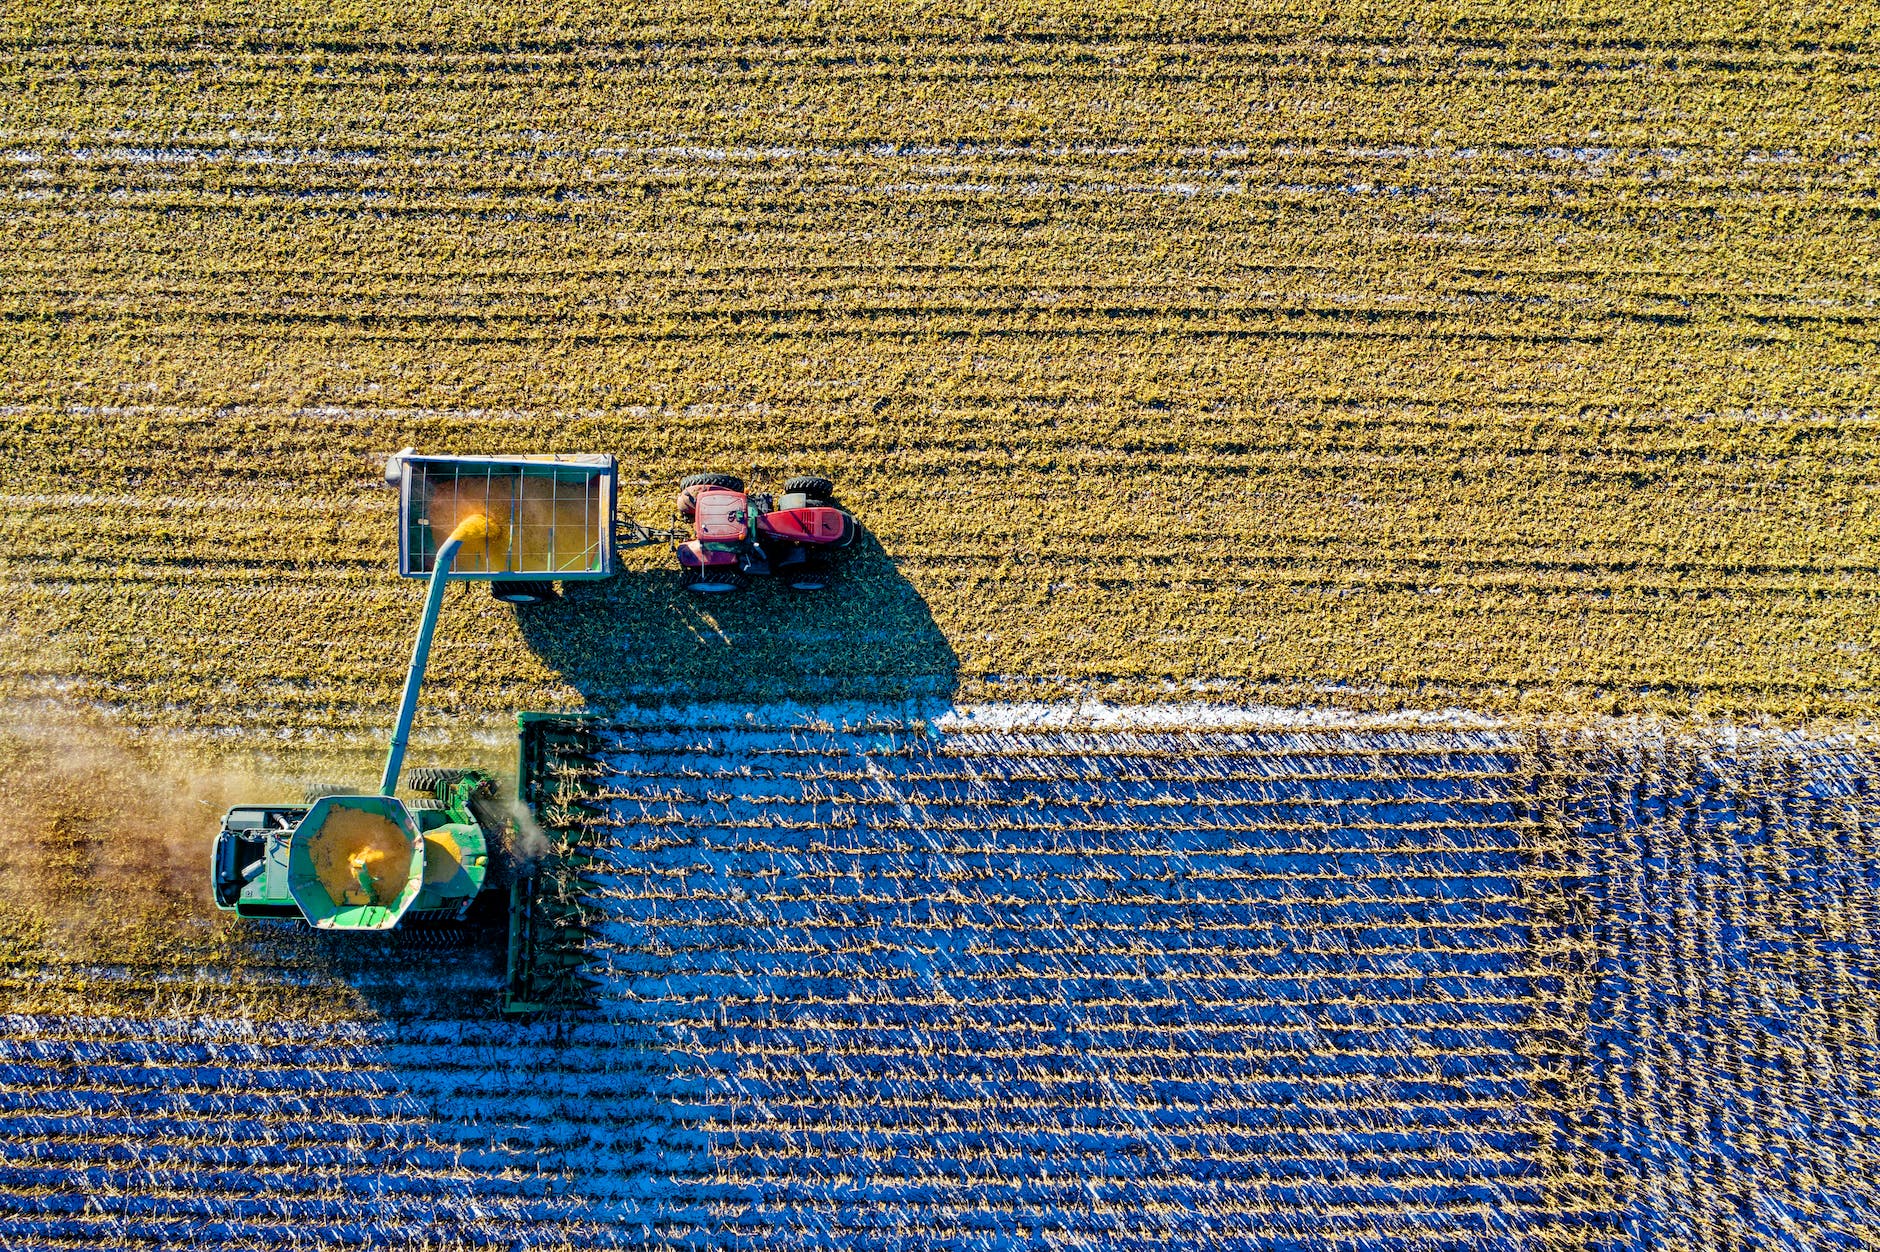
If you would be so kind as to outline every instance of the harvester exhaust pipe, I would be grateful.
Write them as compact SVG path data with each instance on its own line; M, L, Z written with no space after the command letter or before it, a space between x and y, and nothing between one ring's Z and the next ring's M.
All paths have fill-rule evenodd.
M438 549L428 585L427 597L403 689L400 707L379 787L379 794L390 797L395 794L419 697L435 627L449 575L459 551L465 543L483 543L490 546L500 546L505 542L502 525L481 514L473 514L462 521Z

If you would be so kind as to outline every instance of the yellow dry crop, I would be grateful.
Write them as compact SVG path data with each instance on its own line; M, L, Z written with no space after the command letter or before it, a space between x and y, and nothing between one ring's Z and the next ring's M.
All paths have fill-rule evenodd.
M463 871L463 850L452 835L442 832L434 832L424 835L425 859L424 882L429 885L449 882Z
M593 567L597 521L604 509L598 478L575 488L545 476L506 477L493 475L474 479L448 480L435 486L427 496L426 506L434 543L452 534L462 522L473 517L487 518L490 524L485 534L465 540L454 567L458 573L585 571Z
M137 6L18 6L0 21L4 293L0 689L105 707L131 724L352 733L382 728L396 694L420 591L392 578L396 509L374 479L388 451L616 453L625 510L661 523L684 473L830 474L879 542L835 596L814 605L763 589L734 604L688 602L662 553L627 553L623 577L528 615L455 591L434 652L426 724L494 725L518 708L668 699L938 695L996 700L1062 694L1791 717L1880 713L1880 569L1874 328L1879 61L1864 8L1622 5L1595 14L1518 4L1302 14L1266 6L987 5L971 20L901 5L819 10L349 5L330 19L260 4L231 26Z

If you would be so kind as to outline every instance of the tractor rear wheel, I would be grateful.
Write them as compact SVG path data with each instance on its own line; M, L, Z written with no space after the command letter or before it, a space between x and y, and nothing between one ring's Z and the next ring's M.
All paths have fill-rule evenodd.
M834 499L834 483L830 478L818 476L799 476L788 480L782 489L785 495L800 493L810 498L813 503L821 503Z
M733 565L698 567L682 567L682 586L687 590L697 594L717 594L740 590L746 583L745 575Z
M744 486L742 479L730 474L714 472L701 472L683 478L679 485L681 490L695 486L717 487L735 491L742 491Z
M560 598L558 592L551 583L508 581L494 581L489 585L492 596L499 601L517 606L533 606L548 603Z
M313 784L305 789L305 801L310 804L327 797L336 796L346 796L363 794L357 786L338 784Z

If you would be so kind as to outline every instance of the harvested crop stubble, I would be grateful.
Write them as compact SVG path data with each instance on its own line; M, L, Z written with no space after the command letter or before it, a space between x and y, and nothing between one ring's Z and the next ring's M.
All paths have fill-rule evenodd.
M416 589L389 581L395 528L371 460L408 442L427 450L616 452L627 508L656 521L686 471L831 472L890 557L908 615L867 602L818 616L760 594L701 615L654 554L633 554L625 580L555 611L552 648L479 599L451 604L434 658L433 707L481 723L520 707L671 696L963 694L1192 689L1286 701L1794 715L1880 711L1880 512L1875 509L1876 48L1867 10L1631 4L1583 16L1525 5L1300 14L1258 5L1140 14L1083 5L987 6L972 20L896 7L814 10L352 5L326 18L260 4L228 23L124 6L18 6L0 21L0 174L4 493L5 687L98 702L137 722L305 729L375 725L394 697Z
M1572 1248L1618 1252L1775 1247L1800 1229L1818 1246L1857 1248L1880 1223L1873 1124L1880 1073L1880 825L1873 741L1609 726L1588 732L1304 718L1301 724L1066 726L1065 709L964 708L921 728L880 708L759 709L739 704L597 726L599 754L556 778L578 797L556 832L584 827L579 881L597 1009L546 1021L500 1019L486 1007L502 966L451 984L382 958L346 973L250 959L239 982L212 981L180 1012L51 1009L77 961L15 992L0 1029L8 1124L0 1229L27 1243L111 1244L121 1222L163 1245L198 1242L207 1210L253 1248L296 1247L312 1221L349 1246L646 1246L649 1221L669 1245L858 1248L908 1244L1437 1252ZM429 994L412 1010L332 1021L335 990L377 978ZM112 983L162 994L178 971L126 963ZM263 1012L226 1012L228 1000L260 989ZM288 1022L282 1010L313 1002L328 1010Z

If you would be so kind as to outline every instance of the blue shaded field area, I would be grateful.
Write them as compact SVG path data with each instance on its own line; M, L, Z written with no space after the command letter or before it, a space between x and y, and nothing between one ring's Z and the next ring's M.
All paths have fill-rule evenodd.
M1581 761L1565 810L1576 840L1572 869L1583 892L1590 978L1583 1074L1589 1080L1578 1154L1608 1248L1873 1248L1880 1235L1880 875L1872 756L1831 745L1766 740L1730 747L1657 742L1604 750Z
M452 996L419 1017L336 1024L11 1018L0 1049L0 1243L159 1246L1184 1247L1283 1249L1854 1247L1874 1225L1876 1081L1876 856L1863 756L1778 740L1727 749L1444 729L1044 730L957 716L933 730L896 721L738 715L683 730L650 721L609 731L594 786L608 844L588 883L596 1011L532 1024L497 1020L483 996Z
M1530 806L1508 746L1492 736L953 734L932 738L799 735L787 744L733 731L714 736L644 733L607 759L614 806L635 833L598 889L608 919L599 936L617 1013L672 1037L690 1059L666 1090L702 1122L665 1143L672 1164L704 1180L693 1197L743 1221L789 1219L819 1241L865 1243L913 1234L939 1245L1082 1239L1120 1247L1199 1240L1244 1247L1449 1245L1513 1246L1541 1199L1527 1096L1529 995L1518 875Z

